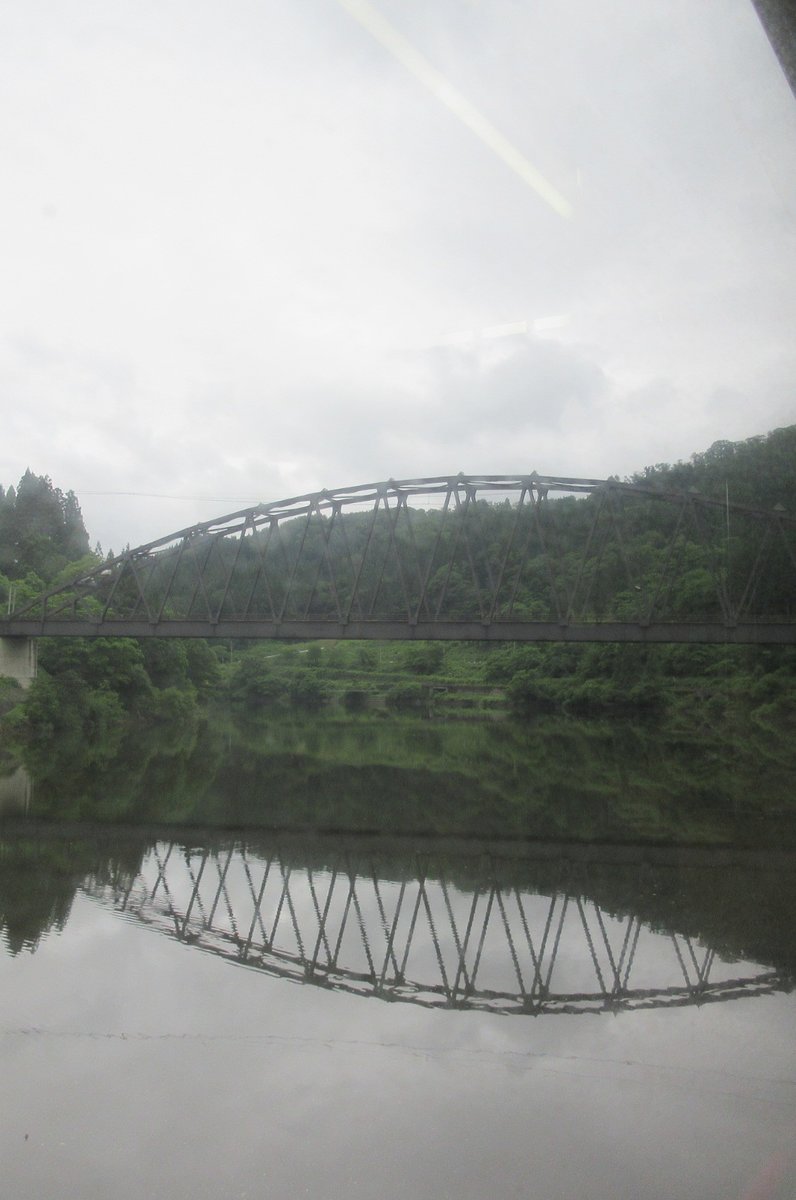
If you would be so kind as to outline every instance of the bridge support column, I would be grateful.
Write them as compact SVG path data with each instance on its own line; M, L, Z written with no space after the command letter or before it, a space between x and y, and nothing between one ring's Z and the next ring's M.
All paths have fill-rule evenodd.
M29 687L37 672L37 642L34 638L18 637L0 637L0 676L6 676L14 679L24 688Z
M32 794L32 779L24 767L20 766L11 775L0 777L0 816L18 815L28 813Z

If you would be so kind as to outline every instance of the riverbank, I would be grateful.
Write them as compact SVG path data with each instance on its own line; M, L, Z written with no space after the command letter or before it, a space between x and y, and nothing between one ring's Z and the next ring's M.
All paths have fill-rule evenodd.
M240 644L117 639L42 640L39 676L27 692L8 680L0 681L0 755L12 745L45 745L54 738L82 738L90 745L101 744L122 729L194 724L209 705L230 706L234 711L279 716L326 711L382 717L414 716L431 720L504 719L530 720L542 714L592 718L630 718L707 732L753 724L789 737L796 729L796 652L792 648L628 645L542 646L522 644L317 642Z
M318 709L335 702L354 712L375 709L397 712L424 712L427 716L510 715L522 719L541 713L561 713L576 716L620 716L651 717L705 723L743 718L789 724L796 714L796 652L789 648L683 646L588 645L584 646L482 645L467 643L382 643L318 642L294 647L270 643L231 652L221 674L229 698L250 708L302 706Z

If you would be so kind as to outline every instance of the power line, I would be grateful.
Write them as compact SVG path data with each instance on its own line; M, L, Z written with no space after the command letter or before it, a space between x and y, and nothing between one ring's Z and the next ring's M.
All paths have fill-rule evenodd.
M245 503L256 504L262 502L256 497L217 497L182 495L154 493L145 493L129 491L93 491L80 489L79 496L89 496L104 497L111 496L164 499L215 503L222 502Z

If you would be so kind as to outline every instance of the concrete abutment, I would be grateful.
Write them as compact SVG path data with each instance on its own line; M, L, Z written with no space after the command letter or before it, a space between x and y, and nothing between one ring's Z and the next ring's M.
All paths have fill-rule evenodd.
M6 676L15 680L24 688L29 687L37 672L37 642L35 638L19 637L0 637L0 676Z

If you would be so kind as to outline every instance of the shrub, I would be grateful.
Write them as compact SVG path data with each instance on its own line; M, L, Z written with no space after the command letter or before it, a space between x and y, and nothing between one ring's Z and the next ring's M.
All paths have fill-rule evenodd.
M161 690L155 698L151 715L157 719L173 722L179 722L194 718L197 714L196 693L191 689L183 689L173 686Z
M328 698L328 689L315 673L309 671L294 678L291 682L289 690L289 695L291 703L311 711L316 711L324 705Z
M423 675L430 675L438 673L443 667L445 656L444 646L438 642L426 642L407 647L404 652L403 659L405 668L414 674Z
M421 685L412 683L396 687L387 693L386 698L387 706L397 712L407 712L427 707L427 689Z

